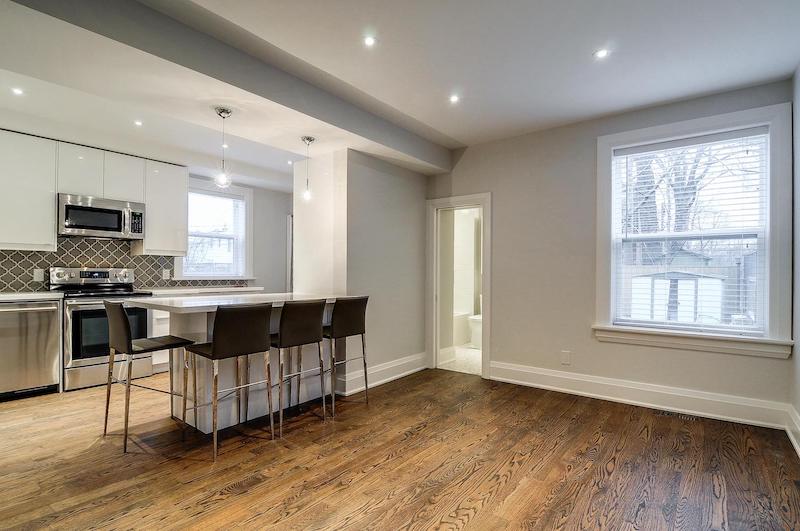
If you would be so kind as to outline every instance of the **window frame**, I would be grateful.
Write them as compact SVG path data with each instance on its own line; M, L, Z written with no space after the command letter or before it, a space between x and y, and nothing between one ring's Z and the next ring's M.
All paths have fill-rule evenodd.
M190 176L188 186L188 193L196 193L243 200L245 204L245 272L241 275L185 275L183 268L184 257L174 257L174 280L253 280L253 214L252 210L253 200L253 190L246 187L232 185L225 189L218 188L211 182ZM189 231L187 227L187 254L188 250Z
M788 358L792 349L791 329L792 247L792 168L791 103L773 105L602 136L597 138L597 238L596 261L596 313L594 329L597 340L652 346L784 358ZM613 150L755 127L767 126L769 142L769 172L768 219L766 241L767 300L766 333L760 337L678 330L662 327L615 325L613 311L615 287L614 243Z

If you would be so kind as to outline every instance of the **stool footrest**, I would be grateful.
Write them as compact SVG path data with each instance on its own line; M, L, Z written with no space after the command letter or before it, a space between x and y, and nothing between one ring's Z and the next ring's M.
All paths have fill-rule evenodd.
M336 360L335 365L340 365L345 364L349 362L356 361L364 359L364 356L358 356L353 358L337 361Z

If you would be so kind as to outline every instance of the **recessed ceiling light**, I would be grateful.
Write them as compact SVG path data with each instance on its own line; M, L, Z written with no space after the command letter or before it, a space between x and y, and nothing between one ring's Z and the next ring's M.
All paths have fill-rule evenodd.
M451 104L455 104L459 102L460 101L460 97L456 94L452 94L449 98L449 100Z
M24 93L23 89L16 87L15 87L11 89L12 93L19 96L19 95L23 95Z
M597 59L603 59L607 57L610 53L611 52L607 49L604 48L596 50L593 54L594 58Z
M227 143L223 143L222 146L223 149L227 149L229 147Z
M367 36L364 38L364 42L365 46L370 47L374 46L376 42L376 40L374 36Z
M134 123L135 126L140 127L144 124L143 123L141 120L135 120Z
M291 165L289 166L293 165L293 161L289 160L288 163L288 165Z

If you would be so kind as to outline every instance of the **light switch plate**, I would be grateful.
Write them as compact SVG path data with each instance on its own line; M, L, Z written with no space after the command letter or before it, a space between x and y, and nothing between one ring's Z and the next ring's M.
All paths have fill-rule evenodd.
M162 279L165 280L169 280L170 278L170 270L168 269L162 269Z
M36 282L44 282L44 269L33 269L33 281Z
M571 365L571 359L572 351L568 350L561 350L560 355L561 360L560 358L561 365L565 365L566 366Z

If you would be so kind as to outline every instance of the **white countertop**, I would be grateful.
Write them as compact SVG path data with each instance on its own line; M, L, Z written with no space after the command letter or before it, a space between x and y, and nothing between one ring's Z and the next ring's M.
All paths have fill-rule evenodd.
M232 293L248 293L263 292L264 288L255 286L251 287L217 286L209 286L207 287L147 287L139 288L143 291L148 291L152 292L154 296L176 296L191 295L214 294L219 293L223 294Z
M0 293L0 302L34 301L37 300L61 300L64 294L60 292L40 291L38 292L6 292Z
M315 294L287 293L263 293L261 294L223 294L207 296L185 296L165 297L133 298L126 301L133 306L179 314L196 313L205 313L214 312L220 306L268 303L279 305L287 301L296 301L325 299L329 302L335 302L335 296Z

